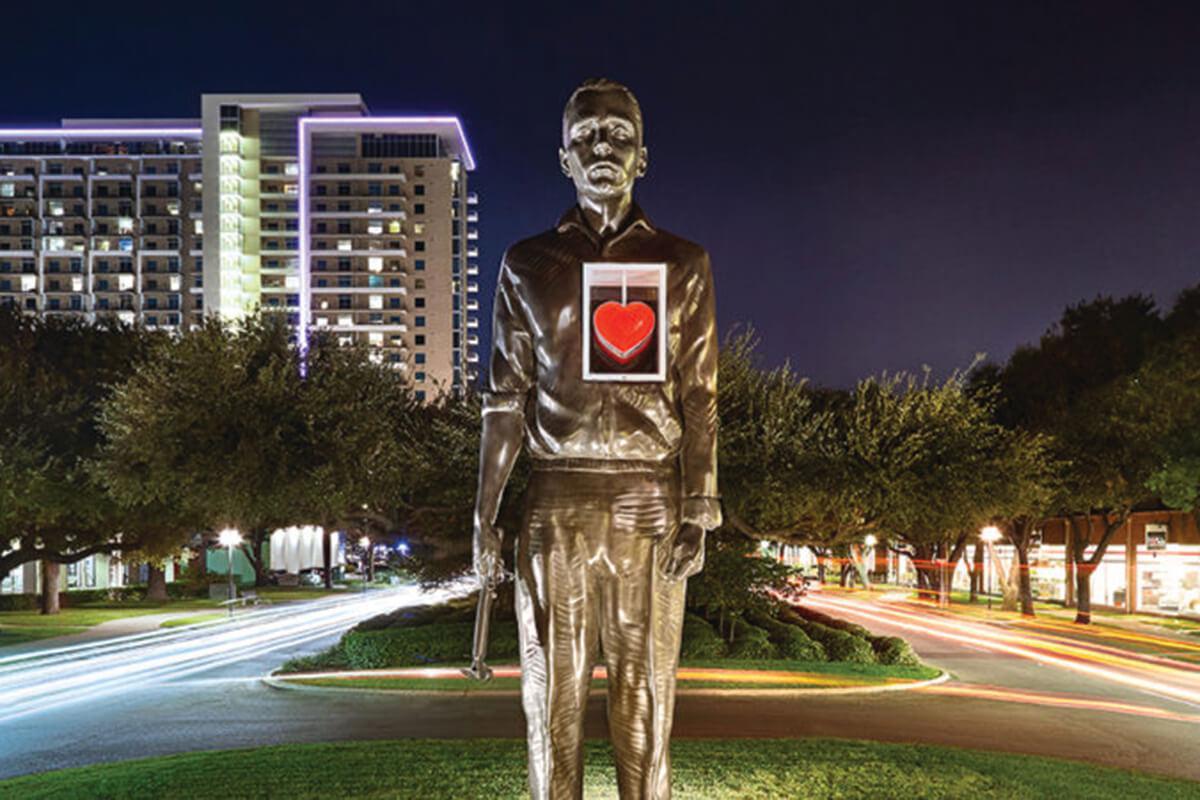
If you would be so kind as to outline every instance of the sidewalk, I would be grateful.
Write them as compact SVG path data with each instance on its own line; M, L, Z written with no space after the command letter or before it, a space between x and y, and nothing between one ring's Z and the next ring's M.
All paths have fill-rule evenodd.
M0 658L82 644L92 643L123 636L145 633L157 630L168 620L197 615L197 610L180 611L132 616L106 621L93 626L84 631L39 639L12 645L0 646Z

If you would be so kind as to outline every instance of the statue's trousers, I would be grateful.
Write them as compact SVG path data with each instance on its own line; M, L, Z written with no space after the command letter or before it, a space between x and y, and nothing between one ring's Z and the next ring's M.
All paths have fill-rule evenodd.
M679 524L680 486L677 468L609 462L600 469L535 468L528 490L524 520L517 544L516 596L521 648L523 704L528 726L530 789L534 800L571 800L582 797L583 763L583 724L592 670L601 652L607 669L609 730L616 758L620 796L624 800L664 800L670 796L669 746L686 581L669 581L662 576L655 560Z

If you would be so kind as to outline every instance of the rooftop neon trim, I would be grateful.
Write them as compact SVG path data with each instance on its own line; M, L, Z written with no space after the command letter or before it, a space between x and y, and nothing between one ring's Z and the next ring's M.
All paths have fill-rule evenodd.
M453 126L456 135L462 147L464 164L467 169L473 171L476 165L474 157L459 117L455 116L431 116L409 115L405 116L322 117L304 117L299 120L301 128L308 127L338 128L368 132L375 128L386 129L404 126L438 125Z
M164 137L201 138L202 128L31 128L27 129L13 128L0 128L0 139L16 139L99 138L149 138Z

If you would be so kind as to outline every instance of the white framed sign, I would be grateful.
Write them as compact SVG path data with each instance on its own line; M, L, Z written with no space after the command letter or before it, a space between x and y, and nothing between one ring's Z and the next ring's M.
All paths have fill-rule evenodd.
M1166 550L1168 541L1168 525L1159 523L1147 523L1145 526L1145 546L1147 550Z
M583 354L583 379L587 381L664 382L666 376L667 342L666 263L651 263L588 262L583 264L582 296Z

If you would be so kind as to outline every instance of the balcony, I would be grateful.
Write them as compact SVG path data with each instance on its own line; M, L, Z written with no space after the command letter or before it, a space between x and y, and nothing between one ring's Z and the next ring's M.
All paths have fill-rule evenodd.
M469 276L478 276L479 272L479 268L477 264L471 263L467 265L466 274Z
M472 206L477 205L479 201L477 193L471 192L467 194L467 205Z

